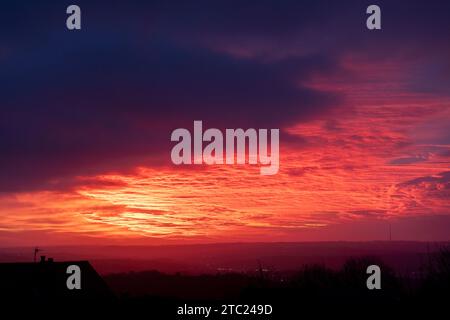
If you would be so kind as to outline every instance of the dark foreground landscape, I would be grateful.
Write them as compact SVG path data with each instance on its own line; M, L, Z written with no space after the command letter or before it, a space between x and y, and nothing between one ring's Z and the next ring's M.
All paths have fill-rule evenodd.
M0 264L3 309L7 306L23 311L31 311L17 306L26 305L35 308L50 308L64 312L70 309L72 314L88 312L127 318L133 315L151 319L291 319L311 313L315 315L326 314L335 316L340 313L350 316L361 317L399 313L406 315L421 312L431 313L446 309L450 296L450 246L446 243L397 243L251 244L231 245L201 245L185 248L185 255L191 254L191 265L184 265L178 260L167 259L174 252L181 258L180 247L136 248L121 251L116 248L117 256L113 260L106 249L102 251L104 260L93 260L93 265L101 266L110 262L110 268L116 266L117 272L104 272L99 276L87 261L63 262L45 260L34 263L4 263ZM84 268L81 294L76 296L59 284L65 284L65 266L71 263L78 263ZM381 270L381 289L368 290L366 283L368 276L366 270L369 265L378 265ZM152 261L146 255L129 260L128 270L123 271L126 261L125 256L140 251L149 251L167 257ZM200 312L202 307L210 307L210 314L184 315L178 314L188 312L190 307ZM229 314L233 309L229 305L249 305L248 309L244 306L239 311L248 311L246 315ZM11 249L6 249L1 252L4 261L11 253ZM83 258L92 253L83 248L78 255ZM75 255L75 249L66 248L66 255ZM256 314L266 306L267 315ZM180 267L180 271L169 270L176 265ZM201 268L200 256L206 264ZM249 261L255 259L252 267ZM145 265L150 269L141 270ZM58 273L64 276L53 276Z

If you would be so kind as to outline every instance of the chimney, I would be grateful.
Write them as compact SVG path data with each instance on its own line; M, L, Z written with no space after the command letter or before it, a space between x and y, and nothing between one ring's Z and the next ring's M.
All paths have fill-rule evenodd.
M46 256L40 256L40 262L42 263L46 262L45 261Z

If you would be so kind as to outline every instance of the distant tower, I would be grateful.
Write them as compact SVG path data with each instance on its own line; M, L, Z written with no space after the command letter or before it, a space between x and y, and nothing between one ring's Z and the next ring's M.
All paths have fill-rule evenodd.
M34 262L36 262L37 253L43 250L38 247L35 247L34 250Z
M392 241L392 236L391 227L391 223L389 223L389 241Z

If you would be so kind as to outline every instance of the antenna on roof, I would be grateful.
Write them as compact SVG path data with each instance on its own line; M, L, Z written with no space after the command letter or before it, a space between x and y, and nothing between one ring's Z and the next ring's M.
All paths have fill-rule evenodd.
M34 262L36 262L37 253L41 251L44 251L38 247L35 247L34 250Z

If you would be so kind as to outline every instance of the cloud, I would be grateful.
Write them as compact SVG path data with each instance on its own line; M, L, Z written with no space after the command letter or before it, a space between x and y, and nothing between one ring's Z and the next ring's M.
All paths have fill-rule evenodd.
M409 157L405 157L391 160L390 162L389 160L389 164L396 165L405 165L423 162L427 161L428 157L425 155L417 155L419 156Z
M29 15L24 25L12 22L8 32L20 37L21 41L9 36L3 40L12 53L1 61L0 90L2 105L0 112L0 148L2 155L0 162L0 190L9 191L61 188L71 183L74 176L130 168L137 165L151 165L167 163L170 147L170 132L177 127L191 127L193 120L203 120L206 126L223 128L231 127L280 128L313 118L340 104L342 99L338 94L309 88L300 84L316 74L330 72L338 67L332 58L322 55L313 55L268 62L234 57L201 46L179 43L161 34L152 35L141 31L129 15L123 18L133 26L119 31L115 28L108 29L101 23L108 23L111 17L100 15L99 8L84 7L87 29L74 34L53 27L56 9L43 4L47 11L38 9L39 20ZM47 41L34 41L35 32L34 23L45 24L41 30L48 37ZM10 10L17 13L24 8L14 5ZM90 9L97 20L88 20Z
M0 239L5 229L19 234L24 230L59 233L127 237L139 235L162 237L212 237L216 239L278 239L292 233L290 240L306 239L305 230L324 228L319 239L374 239L386 234L383 218L428 214L438 218L411 219L409 231L402 234L413 238L422 221L430 221L420 239L433 238L425 234L448 219L448 175L443 168L448 165L448 147L433 145L448 143L447 83L449 2L380 2L383 12L383 30L374 34L365 29L365 2L281 1L154 1L144 3L79 1L83 15L83 31L72 33L64 29L64 4L17 2L2 6L0 17L7 27L0 30L0 191L20 191L17 199L2 200L1 210L9 213L0 220ZM248 167L209 167L205 170L167 167L170 154L170 132L177 127L191 128L193 120L202 120L209 127L278 127L282 129L282 165L278 176L262 178ZM448 238L448 229L441 229L438 238ZM354 234L357 223L365 225ZM145 167L143 174L135 167L139 165Z
M433 176L426 176L417 178L401 183L402 186L418 186L426 184L427 185L432 185L434 186L442 184L441 190L442 189L450 189L450 171L446 171Z

